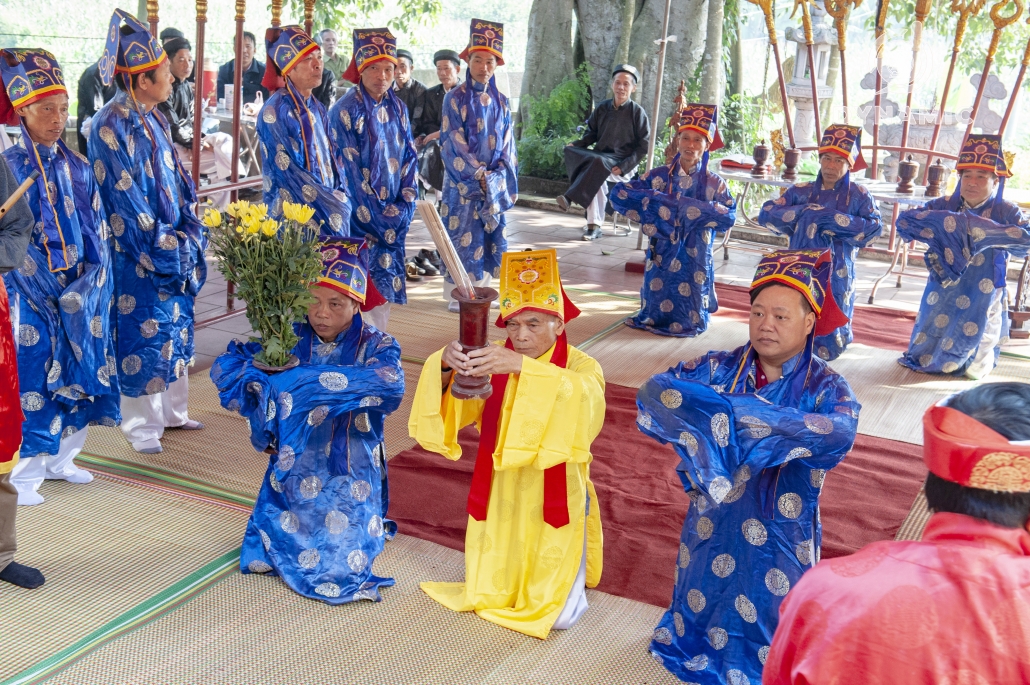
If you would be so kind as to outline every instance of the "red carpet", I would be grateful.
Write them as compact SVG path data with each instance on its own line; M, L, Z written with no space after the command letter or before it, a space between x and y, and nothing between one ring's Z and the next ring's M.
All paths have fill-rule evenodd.
M635 389L609 384L606 390L607 412L604 426L593 446L592 479L598 492L604 536L604 570L598 590L663 607L670 601L680 533L689 501L674 470L679 460L670 446L660 445L636 430ZM826 478L821 504L824 530L823 557L849 554L870 542L893 538L907 514L926 473L918 446L859 435L853 452ZM390 484L390 517L397 521L402 532L462 551L467 518L465 507L479 435L470 426L460 436L464 457L456 463L417 447L398 455L389 462Z
M852 326L855 342L874 347L899 351L907 350L915 320L915 313L889 309L858 306L855 310ZM747 323L750 309L750 301L747 287L716 283L716 290L719 307L717 315L726 316Z

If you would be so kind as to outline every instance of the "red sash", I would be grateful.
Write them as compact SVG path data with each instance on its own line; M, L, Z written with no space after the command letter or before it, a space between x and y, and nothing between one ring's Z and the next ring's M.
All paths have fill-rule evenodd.
M22 441L22 425L24 418L20 404L19 383L17 368L16 348L14 342L8 297L1 278L0 281L0 463L7 463L11 461L18 450Z
M509 374L496 374L491 377L492 393L486 401L481 423L482 431L467 506L467 513L478 521L486 520L493 468L492 455L496 447L500 416ZM566 475L566 464L562 463L544 470L544 494L543 517L545 522L555 528L559 528L569 523ZM558 338L550 362L560 368L566 368L568 359L568 347L567 338L564 332ZM504 346L510 350L514 349L509 338Z

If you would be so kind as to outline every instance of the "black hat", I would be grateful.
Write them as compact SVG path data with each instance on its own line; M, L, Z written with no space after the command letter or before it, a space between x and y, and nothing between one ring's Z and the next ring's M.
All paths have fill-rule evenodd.
M460 69L461 61L459 54L453 50L444 49L436 52L433 57L434 64L441 60L448 60L454 62L456 66Z
M635 83L639 82L639 72L632 64L617 64L612 71L612 79L619 73L622 72L630 74L634 79Z
M162 43L173 38L185 38L184 33L179 29L172 27L167 27L159 33L159 38Z
M405 49L397 49L396 54L397 58L405 57L413 66L414 60L413 56L411 52Z

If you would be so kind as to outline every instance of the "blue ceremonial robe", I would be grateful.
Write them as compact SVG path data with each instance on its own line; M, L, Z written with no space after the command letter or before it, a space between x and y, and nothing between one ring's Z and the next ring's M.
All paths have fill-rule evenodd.
M642 232L650 238L639 312L625 321L627 325L663 335L691 337L706 331L710 317L718 308L714 284L712 249L716 232L724 231L735 223L736 203L723 179L700 164L690 173L683 172L678 154L668 166L655 167L637 180L618 184L611 195L612 206L631 220L640 222Z
M222 406L248 418L254 449L275 448L246 531L241 554L241 572L277 574L294 592L335 605L362 599L380 601L379 587L394 585L394 580L372 574L373 562L397 527L386 519L388 500L383 424L386 415L397 409L405 392L399 345L392 337L362 322L356 314L351 326L330 343L323 343L306 323L298 327L300 341L293 351L302 361L297 368L269 375L254 368L251 359L260 347L233 342L213 366L210 375L218 388Z
M305 99L288 79L287 85L277 90L266 102L260 113L256 126L262 158L264 200L272 217L282 218L282 202L307 204L316 210L311 220L316 225L321 224L321 237L350 236L351 202L341 188L340 175L330 144L328 118L325 107L313 95Z
M801 183L791 186L781 197L765 202L757 220L775 233L790 236L789 248L793 250L831 249L833 263L832 287L834 298L842 312L848 316L849 322L830 333L816 337L815 352L824 360L835 360L853 340L851 321L855 302L855 262L859 249L868 245L881 234L882 222L876 203L867 189L861 185L850 181L849 171L830 190L823 189L821 173L814 183Z
M1009 253L1025 256L1030 245L1027 217L1013 203L994 197L976 209L961 205L960 190L951 197L936 198L919 208L902 212L897 221L898 235L907 240L918 240L927 244L926 263L930 272L908 349L898 362L914 371L962 375L978 355L994 354L988 371L995 366L1000 352L1000 343L991 350L980 350L985 330L989 325L1000 326L1000 340L1007 338L1009 329L1007 312L1006 269Z
M498 91L494 77L485 86L468 76L464 82L444 95L441 133L441 154L445 170L440 213L460 259L471 278L478 281L486 275L497 276L502 254L507 250L504 212L514 206L518 194L517 177L517 158L508 99ZM486 193L481 184L480 177L485 180Z
M846 381L810 352L810 347L784 364L782 378L756 391L755 356L749 344L730 352L712 352L652 377L638 393L638 428L662 443L672 443L682 461L676 470L691 500L682 533L672 603L655 632L649 649L664 666L684 681L708 684L761 683L762 667L777 624L779 602L806 569L818 562L821 540L818 500L826 471L836 466L853 446L860 407Z
M58 454L61 439L91 424L114 426L120 421L120 397L111 320L111 305L114 289L108 227L95 176L86 159L59 140L52 148L33 143L24 130L20 143L2 153L19 184L37 169L42 173L25 195L36 223L22 267L3 275L9 298L19 300L18 357L19 386L24 417L21 458Z
M194 300L206 279L207 268L204 253L207 246L207 233L195 215L196 197L194 186L173 147L167 121L155 108L142 119L125 92L121 92L95 115L87 148L114 239L114 265L116 308L116 348L122 395L133 397L162 393L169 384L186 374L187 366L194 362Z
M390 88L381 102L376 103L360 83L334 104L329 113L330 130L338 168L342 171L339 188L348 194L354 207L351 217L350 235L364 238L369 246L370 278L386 300L401 304L406 303L405 280L405 240L415 207L417 160L406 107Z

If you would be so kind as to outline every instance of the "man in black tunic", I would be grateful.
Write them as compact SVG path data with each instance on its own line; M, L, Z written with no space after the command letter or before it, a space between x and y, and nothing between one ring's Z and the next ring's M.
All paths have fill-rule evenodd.
M572 201L587 209L587 225L583 236L583 240L593 240L602 236L600 228L604 221L608 180L627 181L647 152L650 129L648 118L642 107L630 99L638 80L638 72L631 64L620 64L613 69L612 86L614 97L598 104L587 121L587 131L583 138L568 145L564 151L565 163L571 184L566 193L555 198L559 207L566 211ZM586 149L593 144L593 150Z
M440 84L426 90L424 96L422 114L417 124L412 122L416 146L419 152L419 174L423 180L439 194L442 190L443 178L443 167L439 141L443 115L443 101L445 94L459 83L461 64L458 52L445 49L436 52L433 57Z
M423 114L424 98L426 91L425 85L413 78L413 56L410 51L403 49L397 49L397 55L398 61L395 72L394 93L407 107L409 121L413 135L417 135L418 125Z

